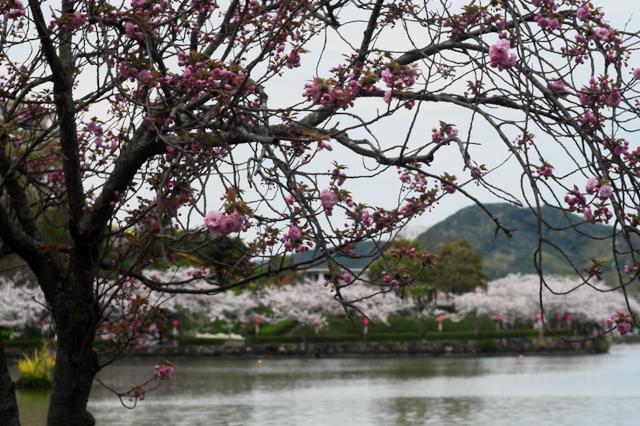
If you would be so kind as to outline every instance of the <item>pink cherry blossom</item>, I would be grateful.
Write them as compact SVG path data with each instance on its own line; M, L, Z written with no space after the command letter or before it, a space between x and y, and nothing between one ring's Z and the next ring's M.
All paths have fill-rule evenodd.
M442 186L442 190L447 193L450 194L452 194L456 192L456 187L450 184L443 184Z
M337 186L341 186L345 183L347 176L343 171L339 169L335 169L332 173L332 182L336 184Z
M541 165L543 166L537 167L536 166L536 171L538 175L547 179L552 176L553 176L553 171L554 169L552 165L546 164Z
M591 17L592 16L591 12L589 8L589 3L586 3L577 9L576 13L576 17L580 20L585 21Z
M633 69L633 75L635 79L640 80L640 67L637 67Z
M294 49L287 55L286 60L286 65L288 69L296 68L300 67L300 55L298 51Z
M386 90L384 93L383 99L385 103L389 104L391 102L392 96L392 91L390 90Z
M154 377L158 380L169 380L173 375L175 369L173 365L167 362L165 362L155 366L155 370Z
M360 219L363 225L368 226L371 224L371 219L370 214L368 210L364 210L361 215L361 217Z
M86 14L79 11L75 11L71 16L69 20L69 23L72 29L76 30L82 27L87 21L87 16Z
M590 194L594 194L597 190L599 185L599 181L596 177L592 177L588 179L588 180L585 187L586 192Z
M494 44L490 47L489 51L490 63L491 67L496 67L501 71L512 67L516 62L517 57L514 52L510 52L510 41L506 39L500 39Z
M229 214L216 211L211 211L205 216L204 223L208 230L213 233L224 236L228 235L232 233L241 231L246 221L245 216L237 212Z
M381 73L382 80L384 81L388 88L389 87L393 87L394 82L394 78L393 73L389 68L385 68Z
M301 233L298 227L294 225L292 225L289 230L288 232L288 236L293 239L297 239L300 238L301 234Z
M286 251L290 252L294 251L299 252L306 251L307 247L302 244L301 238L302 234L299 228L294 224L292 224L289 229L286 233L282 238Z
M611 32L608 28L604 27L598 27L594 29L595 38L601 41L608 41L611 37Z
M591 210L591 207L585 207L583 211L582 209L582 215L587 222L594 222L593 213Z
M604 184L600 186L598 193L598 197L602 200L606 200L612 196L613 194L613 190L611 186L607 184Z
M605 102L606 105L610 107L616 107L620 104L621 100L621 94L619 90L613 90L608 96Z
M585 220L592 223L595 221L593 213L590 207L585 207L582 212L582 214Z
M560 95L564 95L567 94L567 88L563 80L553 80L548 83L549 90L550 89Z
M632 325L631 323L627 322L619 322L617 325L617 330L620 334L621 335L625 335L630 332Z
M555 17L550 18L540 15L536 15L535 19L538 24L543 30L551 32L551 31L556 30L561 28L561 24L559 20Z
M591 111L588 111L578 118L585 126L594 126L598 124L599 120L598 116Z
M8 19L16 19L25 15L26 11L25 7L20 0L15 0L11 1L7 1L3 8L3 15Z
M344 89L333 80L327 80L320 78L314 78L314 80L305 84L305 88L303 92L303 96L315 103L326 107L333 103L334 103L341 108L346 109L351 106L353 106L353 96L351 91L347 89Z
M586 205L586 199L581 193L577 186L574 185L572 189L569 192L564 198L565 202L569 205L570 209L575 210L579 207Z
M432 136L431 140L435 143L440 143L446 140L448 142L449 140L457 137L459 133L458 129L453 125L444 122L440 122L440 128L432 128Z
M610 329L610 330L615 328L619 333L621 335L626 335L630 331L633 324L633 318L630 316L619 312L615 312L610 315L605 322L606 328Z
M338 202L338 197L336 193L329 189L325 189L321 192L320 197L321 203L325 212L329 216L331 216L334 207Z
M126 35L136 40L141 40L145 37L143 33L139 31L139 26L131 22L128 21L123 24L123 26Z

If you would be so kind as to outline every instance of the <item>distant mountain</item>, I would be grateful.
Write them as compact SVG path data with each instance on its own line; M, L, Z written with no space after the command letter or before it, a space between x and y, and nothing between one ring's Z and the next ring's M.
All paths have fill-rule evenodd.
M435 250L439 244L456 237L469 241L482 257L484 266L491 280L512 273L535 273L533 255L537 247L537 232L536 217L530 209L501 203L487 205L488 209L495 215L504 226L515 230L511 239L502 233L495 236L495 224L480 207L474 205L462 209L418 236L417 240L427 249ZM582 217L549 207L542 207L542 216L549 226L543 232L544 237L561 248L580 270L589 266L591 257L607 261L605 277L613 271L611 250L610 227L604 225L584 223ZM547 245L544 247L543 264L545 273L565 275L573 271L558 251ZM572 228L566 229L572 224L576 225L578 230Z

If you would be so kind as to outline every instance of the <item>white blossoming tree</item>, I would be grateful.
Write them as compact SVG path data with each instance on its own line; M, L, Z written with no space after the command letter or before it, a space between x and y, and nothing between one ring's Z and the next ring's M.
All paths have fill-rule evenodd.
M486 290L478 289L473 292L455 296L453 300L456 311L462 315L488 315L494 317L499 315L511 322L537 320L539 312L544 314L543 320L549 321L556 314L570 314L578 321L595 323L603 326L606 318L613 312L639 311L640 305L637 301L625 298L623 294L608 287L602 282L594 283L598 291L576 279L556 277L548 277L541 289L540 277L536 275L521 275L511 274L506 277L492 281L488 285Z

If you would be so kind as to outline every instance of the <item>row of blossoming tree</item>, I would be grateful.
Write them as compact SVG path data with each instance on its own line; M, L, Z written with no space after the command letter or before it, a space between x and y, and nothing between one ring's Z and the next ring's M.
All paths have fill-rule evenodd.
M413 316L432 316L441 311L435 304L426 305L412 297L404 297L398 292L385 293L379 297L372 297L376 290L369 285L352 286L342 290L342 299L337 299L334 288L313 282L284 285L273 285L254 290L222 293L218 295L196 297L186 294L170 294L149 290L139 282L130 282L128 296L123 300L114 299L106 314L110 324L101 338L109 340L118 339L121 344L126 343L121 339L129 339L129 344L139 345L158 321L178 315L199 319L199 323L206 326L220 321L232 326L251 326L256 319L273 323L286 320L292 320L317 331L326 326L328 318L343 315L344 305L358 312L374 324L386 324L392 315ZM568 293L566 298L545 295L541 305L539 298L539 278L535 275L512 275L489 282L487 288L456 295L451 299L454 311L444 315L455 321L471 316L488 316L512 323L526 324L532 321L538 321L541 308L565 321L567 316L577 323L595 325L600 329L613 327L609 314L625 311L625 297L603 283L597 283L599 289L607 293L601 298L594 298L591 289L580 285L580 281L556 277L549 278L548 283L556 292ZM15 274L10 280L3 276L0 285L0 326L15 330L38 326L41 321L49 322L43 295L38 289L28 285L17 287L12 283L25 278ZM146 271L147 275L160 282L187 280L195 275L201 275L203 271L197 268L171 268L163 271ZM191 280L187 287L190 291L206 288L209 284L201 279ZM630 323L625 321L616 324L621 334L626 334ZM148 315L156 307L162 308L161 316ZM639 310L640 304L635 300L630 300L633 311ZM118 334L113 333L114 328L120 329Z
M454 4L436 1L254 0L212 1L134 0L117 3L102 0L1 0L0 53L0 235L4 250L20 256L37 278L58 337L55 375L48 419L50 425L86 425L94 422L86 407L95 374L110 362L99 359L93 345L97 333L105 329L106 311L114 300L126 299L132 278L151 290L192 295L217 294L281 271L309 267L278 262L286 254L312 249L330 265L334 295L346 303L342 287L356 285L354 280L346 282L339 256L352 256L354 244L367 239L387 239L410 220L457 194L479 203L482 192L535 209L543 204L582 214L585 221L611 224L611 245L619 273L617 291L625 292L638 276L636 237L640 205L637 177L640 165L640 150L624 138L636 129L638 105L637 33L611 27L601 9L585 0L491 0ZM235 273L206 276L208 288L185 288L193 278L163 283L141 273L158 256L179 256L183 241L198 242L240 234L246 239L245 259L271 259L269 268L249 269L244 261L225 266ZM0 355L0 423L17 425L17 409L4 359ZM554 291L544 280L544 250L557 250L542 232L547 225L539 218L539 243L535 258L544 292ZM590 288L602 272L597 262L588 268L574 268L583 286ZM63 217L53 235L44 231L52 217ZM520 188L502 174L503 169L521 175ZM633 312L626 312L613 322L636 321ZM380 284L378 292L393 291L394 282ZM497 232L512 232L495 219ZM366 191L384 182L384 191ZM131 324L142 320L132 311Z

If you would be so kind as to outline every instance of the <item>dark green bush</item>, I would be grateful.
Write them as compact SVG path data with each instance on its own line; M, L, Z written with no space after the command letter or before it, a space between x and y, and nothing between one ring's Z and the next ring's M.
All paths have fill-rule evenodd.
M228 339L207 338L203 338L191 337L187 336L185 337L180 337L178 341L180 346L201 345L220 345L226 342Z

